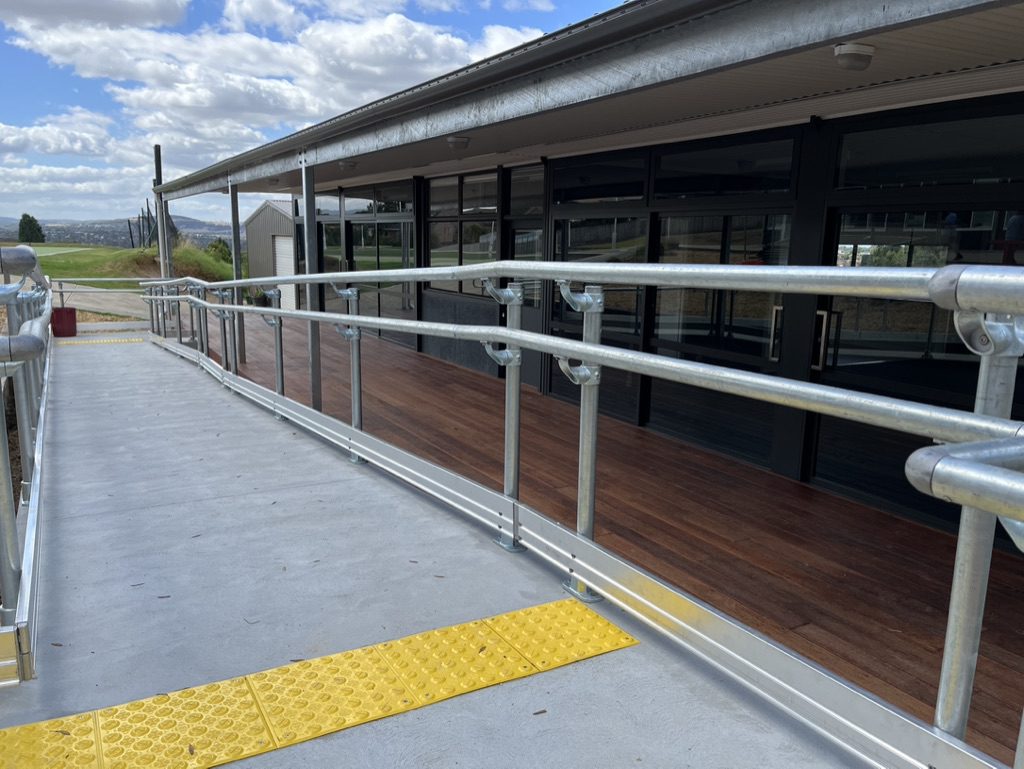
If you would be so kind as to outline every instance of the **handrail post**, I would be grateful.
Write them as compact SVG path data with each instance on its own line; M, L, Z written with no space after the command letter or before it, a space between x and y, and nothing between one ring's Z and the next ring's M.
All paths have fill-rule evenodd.
M177 340L179 344L183 343L181 301L174 301L174 308L176 319ZM174 286L174 296L177 297L181 295L180 286Z
M198 309L200 320L200 329L202 352L208 358L210 357L209 334L209 315L208 310L205 305ZM208 299L208 290L201 286L197 288L197 297L205 303Z
M974 684L997 518L994 514L964 505L961 514L940 679L934 722L938 728L961 739L965 738ZM974 412L981 415L1009 418L1013 400L1018 361L1024 346L1018 338L1017 323L974 313L956 313L956 328L970 350L981 355Z
M484 343L485 350L494 362L505 368L504 457L503 494L512 500L512 518L510 528L499 527L500 534L494 542L510 552L521 552L526 549L520 544L519 525L520 435L521 366L522 354L520 348L511 346L496 352L489 343ZM520 331L522 326L522 313L524 292L522 284L512 282L504 289L497 289L489 279L485 279L482 284L489 295L506 308L506 328L512 331Z
M351 399L351 425L356 430L362 431L362 389L361 366L361 332L359 326L351 325L342 329L340 325L336 327L343 337L350 341L350 377ZM359 291L357 287L349 287L345 289L340 289L331 284L337 297L347 302L347 314L354 316L359 316ZM366 460L353 451L350 446L350 460L357 464L364 464Z
M150 321L150 332L155 334L156 332L155 302L149 301L147 303L149 307ZM155 294L155 290L154 287L145 287L145 295L152 298Z
M275 347L275 378L276 392L283 396L285 392L284 365L283 356L283 320L282 316L276 316L273 320ZM280 309L282 295L280 289L271 289L264 292L270 299L272 308Z
M600 377L600 366L584 362L579 366L570 366L567 359L558 358L560 368L567 377L581 388L577 504L577 534L593 541L595 524L597 441L598 403ZM583 313L583 343L600 345L604 302L602 286L588 284L582 294L571 293L568 281L558 281L562 297L575 311ZM566 590L585 602L593 602L601 599L573 573L565 584Z
M230 373L231 369L231 358L229 350L229 344L230 342L227 329L227 311L219 308L216 312L219 321L220 337L221 369ZM216 293L222 306L225 302L226 290L217 290Z

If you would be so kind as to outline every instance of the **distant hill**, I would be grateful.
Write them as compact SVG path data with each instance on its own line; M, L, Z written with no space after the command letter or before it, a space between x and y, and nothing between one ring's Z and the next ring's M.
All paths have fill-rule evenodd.
M79 243L128 248L133 243L129 233L127 219L105 220L82 220L54 219L40 221L48 243ZM219 237L230 241L231 229L229 223L208 222L187 217L171 215L179 232L201 246L205 246ZM16 240L20 218L0 216L0 240ZM132 233L138 247L138 232L136 227Z

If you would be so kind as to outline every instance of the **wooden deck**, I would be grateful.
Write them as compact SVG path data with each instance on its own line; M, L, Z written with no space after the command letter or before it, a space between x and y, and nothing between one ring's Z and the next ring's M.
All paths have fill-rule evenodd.
M631 425L603 416L599 424L596 538L603 545L833 671L923 719L931 721L937 688L955 546L952 536ZM370 433L500 491L502 480L503 382L365 335L362 354L364 428ZM1012 763L1024 699L1024 632L1019 619L1024 600L1024 559L1005 552L995 552L968 741L1006 763ZM578 407L523 387L521 497L528 505L566 524L575 525ZM324 411L347 422L350 417L348 344L328 325L321 325ZM286 395L309 403L306 324L285 321ZM266 326L250 316L246 323L248 359L240 371L252 380L273 388L273 337Z

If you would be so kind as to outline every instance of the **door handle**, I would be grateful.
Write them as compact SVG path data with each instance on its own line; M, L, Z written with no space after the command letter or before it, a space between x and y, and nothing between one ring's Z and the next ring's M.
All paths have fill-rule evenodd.
M818 340L818 348L815 362L811 366L812 370L820 372L826 368L828 345L830 335L831 313L826 310L818 310L816 313L816 337Z
M772 310L770 324L770 334L768 344L768 357L770 361L776 363L780 361L781 353L780 347L781 337L780 331L781 321L784 309L782 305L773 305Z

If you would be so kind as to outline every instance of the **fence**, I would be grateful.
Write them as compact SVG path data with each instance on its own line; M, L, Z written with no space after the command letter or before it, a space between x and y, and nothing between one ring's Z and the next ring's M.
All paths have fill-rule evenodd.
M0 271L21 277L16 283L0 286L0 304L6 308L9 335L0 341L0 374L13 381L22 481L19 489L13 486L6 419L0 420L0 685L34 677L35 623L42 471L49 363L51 298L48 281L39 274L35 252L28 245L0 249ZM20 516L25 543L19 549L19 529L16 513ZM30 273L35 283L33 288L25 288Z
M923 269L741 266L519 263L501 262L465 267L371 271L210 283L189 279L147 283L153 333L185 341L183 316L171 308L187 302L191 348L173 347L242 394L351 452L354 459L371 461L493 527L507 549L529 549L565 571L570 589L586 601L604 595L832 738L885 766L993 766L989 759L963 744L972 689L996 515L1019 535L1024 517L1024 435L1024 424L1009 419L1018 360L1024 348L1024 276L1015 268L964 266ZM916 453L908 462L908 475L920 490L964 504L936 715L937 730L922 724L593 544L597 407L603 366L911 433L951 445ZM974 413L600 345L606 285L644 285L811 294L927 301L955 313L957 331L981 362ZM477 341L506 372L504 487L500 495L373 438L362 431L359 330L365 328ZM569 532L518 501L519 453L519 369L523 347L554 356L566 377L581 388L577 532ZM490 296L507 307L507 327L469 326L359 316L359 283L481 279ZM347 426L320 413L318 334L310 333L311 409L284 398L281 323L286 319L342 325L351 344L352 423ZM556 280L564 301L584 317L582 342L520 330L523 281ZM226 303L241 286L329 283L348 306L347 314L281 310L279 296L272 288L273 308L258 308ZM231 332L245 315L258 315L275 327L276 393L238 377L238 346ZM213 312L220 322L223 367L210 360L208 314Z

